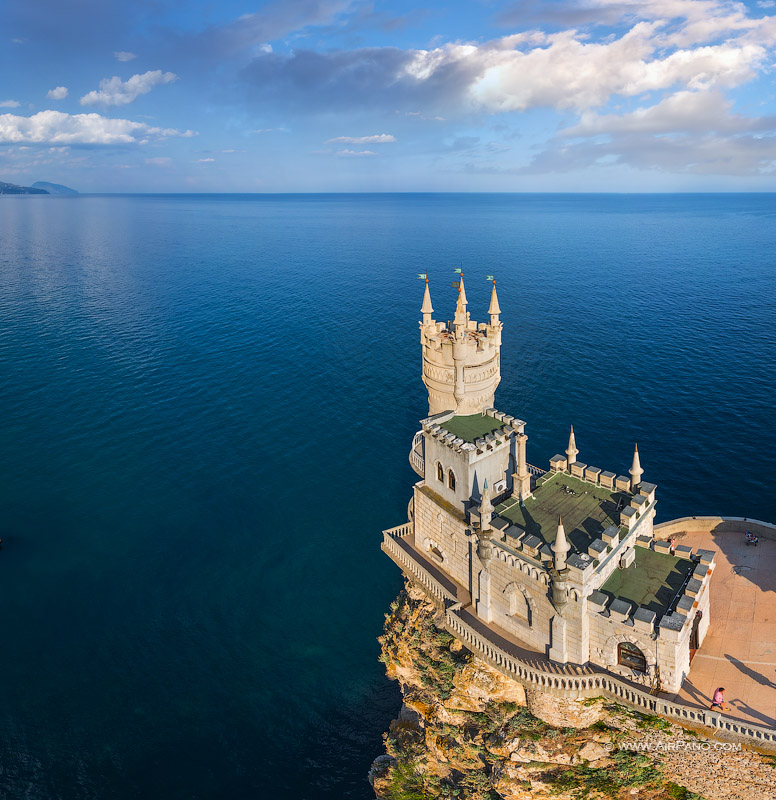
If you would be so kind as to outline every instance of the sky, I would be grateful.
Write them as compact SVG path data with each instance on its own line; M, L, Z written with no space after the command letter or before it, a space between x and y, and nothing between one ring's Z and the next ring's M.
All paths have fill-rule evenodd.
M84 192L284 192L443 191L578 192L776 191L776 0L741 3L724 0L470 0L268 0L3 0L0 10L0 180L27 185L40 179L65 184Z

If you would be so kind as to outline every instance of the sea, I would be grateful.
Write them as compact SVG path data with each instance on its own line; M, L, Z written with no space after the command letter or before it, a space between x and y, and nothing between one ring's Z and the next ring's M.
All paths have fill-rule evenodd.
M497 407L527 421L529 462L541 466L565 447L573 423L581 461L622 473L638 441L645 479L658 485L658 521L685 515L719 514L775 521L776 195L333 194L329 195L161 195L0 198L0 632L0 797L76 800L194 799L369 800L367 773L402 699L377 658L384 615L403 583L398 569L380 550L381 530L403 523L415 476L407 462L411 440L427 410L421 375L418 324L425 272L438 320L454 315L456 267L463 269L472 318L484 321L494 274L505 324Z

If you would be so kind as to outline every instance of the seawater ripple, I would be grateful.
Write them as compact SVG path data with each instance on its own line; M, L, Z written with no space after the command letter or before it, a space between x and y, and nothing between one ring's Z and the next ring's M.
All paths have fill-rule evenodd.
M428 271L438 319L454 313L453 267L463 261L472 316L483 318L489 301L485 274L497 274L505 327L499 407L528 420L530 461L539 463L563 448L571 422L586 463L623 471L638 440L646 477L659 485L659 517L720 512L776 520L766 455L775 451L774 196L321 195L152 197L0 198L0 408L1 509L0 598L5 608L0 793L10 798L204 798L273 796L301 800L364 800L371 795L364 775L399 704L396 688L385 680L375 639L401 577L379 550L380 530L403 520L413 476L406 459L409 443L425 410L417 338L421 286L415 273Z

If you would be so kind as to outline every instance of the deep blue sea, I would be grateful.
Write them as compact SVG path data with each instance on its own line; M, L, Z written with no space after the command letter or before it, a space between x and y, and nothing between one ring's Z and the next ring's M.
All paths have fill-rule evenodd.
M406 456L425 406L417 328L422 289L416 273L428 271L437 319L453 316L455 267L463 262L472 317L485 319L492 273L496 274L505 325L498 407L528 421L530 462L541 465L563 448L573 422L582 461L625 471L637 440L646 479L658 484L658 518L717 512L776 521L774 493L776 354L776 195L361 195L0 197L0 596L2 644L0 663L0 796L10 798L367 800L371 795L365 775L401 699L376 658L383 615L402 584L398 569L380 552L381 529L403 522L414 476Z

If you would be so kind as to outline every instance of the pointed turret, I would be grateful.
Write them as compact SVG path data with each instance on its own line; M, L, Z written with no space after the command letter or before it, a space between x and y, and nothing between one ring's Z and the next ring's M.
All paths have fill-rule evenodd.
M578 452L579 452L576 446L573 425L570 426L570 431L569 443L566 452L568 460L568 467L570 471L571 464L577 461Z
M554 556L554 563L555 569L559 572L566 568L566 557L571 548L566 536L561 516L559 516L558 526L555 540L551 546Z
M641 477L643 473L643 469L641 467L637 444L635 444L632 466L629 472L631 476L631 489L634 493L641 482Z
M493 556L493 546L491 540L493 533L491 525L491 520L494 508L490 500L490 494L486 480L483 485L482 496L480 504L480 529L478 537L477 555L486 570Z
M458 297L454 321L456 326L466 327L467 319L467 301L464 283L463 273L461 271L458 289Z
M425 289L422 307L421 308L421 312L423 315L423 325L429 325L433 323L432 315L434 310L431 302L428 279L426 277L425 282Z
M498 316L501 314L496 288L496 283L495 279L492 281L493 285L490 304L488 312L490 316L490 322L491 326L496 326L499 322Z
M480 515L481 529L484 531L491 529L491 523L492 515L494 511L494 507L491 502L490 497L490 492L487 481L485 479L482 492L482 498L480 504Z

